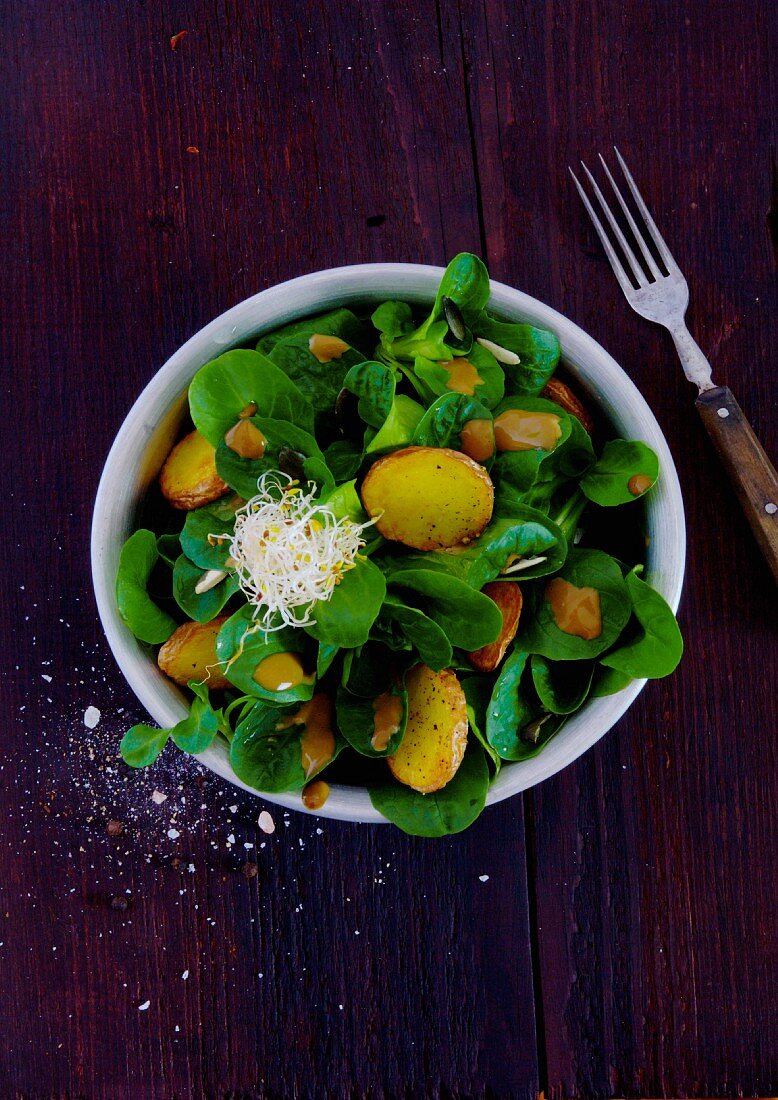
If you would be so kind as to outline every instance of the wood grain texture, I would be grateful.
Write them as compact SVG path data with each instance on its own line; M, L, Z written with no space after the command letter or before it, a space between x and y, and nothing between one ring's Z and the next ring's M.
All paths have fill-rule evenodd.
M713 457L667 336L629 313L566 175L566 164L619 144L692 286L691 324L721 383L730 384L769 455L778 453L775 381L769 370L778 340L774 193L777 15L768 1L613 4L605 0L357 3L103 0L5 1L0 126L4 447L11 460L3 522L6 574L0 593L3 652L14 670L0 696L5 749L0 766L0 966L4 981L0 1093L26 1098L492 1097L730 1096L778 1093L778 940L773 909L778 861L775 602L767 571ZM688 656L672 680L649 686L617 728L577 764L526 796L490 810L464 837L437 842L277 812L273 837L256 829L259 801L230 789L169 751L150 773L132 774L115 760L120 733L142 715L102 641L90 592L87 551L91 506L103 458L131 402L158 366L199 326L252 292L307 270L370 259L441 262L463 247L483 252L494 274L563 310L612 351L650 400L678 462L691 536L682 617ZM83 725L88 705L103 712L96 730ZM108 820L124 822L121 836L108 836Z
M691 287L690 322L720 381L731 384L769 455L778 454L775 375L776 267L769 220L772 152L776 146L775 13L771 6L716 3L680 5L545 4L521 6L489 3L466 35L489 266L495 276L537 294L576 320L623 364L654 408L676 460L686 503L689 540L687 581L680 614L688 655L671 680L649 686L615 730L577 765L539 787L529 800L547 1093L551 1097L773 1095L778 1077L777 1045L778 945L773 910L778 833L773 807L777 791L775 598L770 576L694 411L694 394L676 362L669 337L630 312L565 170L582 156L590 163L615 142L625 157Z
M0 955L5 982L0 1094L29 1097L336 1097L498 1094L534 1098L539 1086L521 799L496 809L464 837L432 846L381 828L360 828L274 812L278 832L267 838L255 826L261 803L210 780L198 788L198 769L170 754L150 774L131 774L115 757L121 732L143 716L106 651L91 599L87 557L90 512L102 460L134 396L168 355L207 320L252 292L307 270L380 258L442 262L451 251L481 246L470 143L449 142L428 156L437 134L468 132L461 62L446 67L443 53L461 57L458 19L439 17L434 4L366 5L348 19L327 5L166 4L70 3L7 6L4 111L4 360L17 368L2 377L13 475L3 527L11 575L2 589L4 652L17 665L11 689L3 692L5 764L0 774L4 823L0 880ZM89 704L103 712L93 733L82 722ZM110 818L125 823L121 837L106 835ZM155 787L169 796L160 807L149 799ZM189 32L172 51L168 38L184 28ZM240 870L247 859L259 869L249 880Z

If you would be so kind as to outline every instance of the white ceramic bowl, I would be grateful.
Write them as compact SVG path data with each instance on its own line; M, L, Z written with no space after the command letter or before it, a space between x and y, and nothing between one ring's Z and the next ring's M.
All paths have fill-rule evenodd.
M120 620L115 602L115 581L120 548L133 529L138 506L173 443L186 408L186 389L195 371L218 354L288 322L338 306L375 302L394 298L420 304L432 302L444 269L430 266L380 263L343 267L305 275L256 294L212 321L180 348L155 375L132 407L112 446L99 485L93 518L91 552L96 601L108 641L124 676L144 706L162 727L172 726L187 714L184 693L159 671L154 660ZM561 340L564 364L601 408L620 436L646 441L660 456L661 478L647 500L649 536L647 578L675 610L680 597L685 562L685 531L683 503L676 471L660 427L639 391L610 355L588 335L562 315L528 295L493 281L489 309L504 320L522 321L553 330ZM505 766L488 793L487 804L497 802L542 781L567 766L603 736L635 699L646 681L635 681L620 693L587 703L534 759ZM335 786L319 815L351 821L383 822L363 789ZM226 745L218 743L200 756L202 763L224 778L245 789L230 767ZM299 793L264 795L267 800L302 811Z

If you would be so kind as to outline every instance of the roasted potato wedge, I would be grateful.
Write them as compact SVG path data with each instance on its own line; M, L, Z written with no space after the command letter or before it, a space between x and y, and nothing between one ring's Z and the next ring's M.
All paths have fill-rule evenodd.
M567 412L575 416L581 423L587 433L591 434L594 427L593 419L584 405L567 384L556 378L551 378L539 395L557 404Z
M475 668L485 672L493 671L501 661L509 644L513 641L518 628L523 601L521 590L517 582L497 581L485 585L481 591L499 607L503 617L503 626L499 637L493 642L467 655Z
M157 658L158 667L176 683L185 686L190 680L205 681L211 690L220 690L231 686L218 663L216 651L216 638L222 626L229 616L222 615L207 623L187 622L178 627L160 649Z
M452 670L435 671L420 663L412 669L406 678L408 697L408 717L405 735L396 754L387 758L390 770L398 781L423 794L434 792L445 786L453 777L460 765L465 752L468 730L468 722L465 695L455 674Z
M381 458L373 465L364 480L361 492L363 505L370 516L376 518L376 527L383 536L419 550L445 549L475 539L488 524L493 511L494 487L485 469L463 453L446 448L408 447Z
M182 510L192 510L216 500L228 491L229 487L218 475L215 464L215 450L211 443L196 430L191 432L173 447L162 468L159 478L162 493L173 507Z

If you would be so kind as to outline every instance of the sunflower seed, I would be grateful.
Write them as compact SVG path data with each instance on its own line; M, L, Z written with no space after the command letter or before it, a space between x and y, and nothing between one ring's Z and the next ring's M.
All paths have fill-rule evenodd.
M289 448L280 448L278 456L278 467L280 471L290 476L296 480L302 480L304 476L304 465L306 456L300 452Z
M221 582L227 575L227 571L216 569L208 569L202 576L195 586L195 593L199 595L208 592Z
M501 574L505 575L515 573L541 563L547 560L547 556L537 556L528 558L520 558L507 565L501 570Z
M442 297L442 306L446 321L451 332L458 342L464 341L466 334L466 328L463 316L459 308L453 300L449 297Z
M505 348L486 338L480 337L476 337L478 344L491 353L497 361L507 365L518 365L521 361L519 356L515 353Z
M537 744L540 738L542 726L548 719L552 717L551 714L547 714L542 717L530 723L521 730L521 739L532 744Z

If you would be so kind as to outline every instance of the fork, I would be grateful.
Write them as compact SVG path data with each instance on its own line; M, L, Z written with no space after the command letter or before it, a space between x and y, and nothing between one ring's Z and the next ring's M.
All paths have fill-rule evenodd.
M650 248L645 232L640 229L603 157L599 158L619 206L640 253L639 259L592 174L582 160L582 167L629 270L625 266L583 186L573 171L569 170L601 241L614 272L628 302L639 315L666 328L670 332L686 377L699 388L696 405L703 423L723 463L762 553L778 584L778 475L729 388L713 384L710 364L686 326L685 315L689 300L688 284L659 231L618 149L614 145L614 151L648 235L667 272L663 272Z

